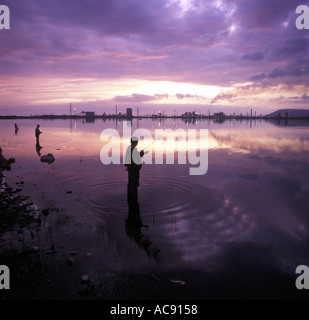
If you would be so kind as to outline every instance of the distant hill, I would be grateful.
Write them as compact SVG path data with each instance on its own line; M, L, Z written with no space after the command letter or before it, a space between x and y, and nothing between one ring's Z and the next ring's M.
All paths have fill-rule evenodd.
M268 117L284 117L288 116L289 118L293 117L298 118L302 118L309 117L309 109L280 109L265 116Z

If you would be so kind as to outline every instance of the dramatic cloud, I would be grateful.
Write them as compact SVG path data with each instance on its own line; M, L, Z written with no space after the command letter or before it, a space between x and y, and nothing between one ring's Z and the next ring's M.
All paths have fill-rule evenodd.
M162 94L151 95L137 94L133 94L129 96L117 96L112 99L114 102L127 103L137 103L151 101L160 100L164 98L167 99L168 97L168 95L166 94L162 95Z
M309 97L305 92L301 97L302 100L307 100L305 101L309 100Z
M275 58L284 58L298 56L296 55L303 56L307 54L308 54L309 44L309 38L301 37L295 37L291 38L288 38L283 44L279 46L279 48L275 50L274 55Z
M264 58L264 54L261 52L252 52L254 53L249 53L242 55L241 59L242 58L244 60L256 61L261 60Z
M250 79L254 81L262 80L266 79L266 75L265 73L261 73L256 75L251 76L251 77Z
M176 93L176 97L179 99L190 98L196 98L196 96L189 94L184 94L186 95L178 93L177 95Z
M245 99L247 102L251 102L251 105L259 106L257 100L265 103L265 94L268 95L267 101L272 104L290 104L291 106L295 103L301 103L305 105L309 103L308 95L305 93L300 96L291 97L290 94L295 92L300 94L306 90L308 90L308 87L304 85L272 85L266 82L259 85L253 83L233 88L229 90L222 91L212 99L211 104L226 102L239 102Z
M284 87L288 88L290 96L301 96L309 87L309 30L298 30L295 26L295 9L300 4L298 0L138 0L22 0L5 0L11 12L11 30L0 30L0 108L26 104L33 105L100 100L128 103L141 103L154 102L167 103L173 99L173 103L210 101L214 103L225 101L250 106L254 100L264 97L261 103L267 106ZM201 89L196 91L184 87L183 83ZM160 82L170 83L167 87L157 88ZM297 92L291 92L293 87Z

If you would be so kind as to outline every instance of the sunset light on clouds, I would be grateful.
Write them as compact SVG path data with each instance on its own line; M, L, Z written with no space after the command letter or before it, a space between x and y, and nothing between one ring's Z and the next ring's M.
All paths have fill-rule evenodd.
M58 113L67 113L69 103L100 113L113 111L116 104L124 111L126 107L139 107L143 114L164 105L166 113L173 113L175 109L194 109L204 113L224 110L235 112L253 107L265 114L279 108L308 108L309 83L309 31L305 29L300 30L295 27L296 7L304 3L294 0L147 0L88 0L72 1L30 0L20 1L6 0L4 4L10 8L10 30L0 30L0 114L22 114L51 112Z

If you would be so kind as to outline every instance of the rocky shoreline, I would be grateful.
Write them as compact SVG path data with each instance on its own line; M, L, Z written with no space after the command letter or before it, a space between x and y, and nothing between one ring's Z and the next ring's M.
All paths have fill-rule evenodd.
M99 277L92 272L91 252L82 257L75 251L68 252L66 246L53 241L53 226L48 223L49 218L60 212L58 208L40 208L32 201L31 197L23 194L23 181L18 181L16 189L3 182L0 187L0 265L7 265L10 270L10 290L0 290L0 300L38 300L105 299L109 300L122 298L129 299L142 298L146 296L152 297L154 284L158 280L151 274L132 274L132 272L112 273L107 273ZM86 264L80 261L89 261L85 267L90 273L82 273L81 266Z
M0 235L10 230L15 229L21 234L23 229L30 223L34 221L38 223L42 222L44 216L46 217L49 213L48 209L39 210L38 206L31 201L30 196L24 196L19 193L23 190L20 188L14 189L6 184L8 183L3 183L0 187L0 213L2 222L0 226Z
M42 252L48 252L40 244L41 230L49 227L46 219L49 213L48 208L40 209L36 204L32 202L30 196L26 196L22 194L22 190L23 181L20 181L15 189L7 184L6 182L2 182L0 186L0 254L0 265L6 265L10 268L11 280L10 278L11 286L15 290L1 290L0 295L1 299L11 298L23 299L24 295L29 298L25 293L29 287L35 287L38 277L43 275L43 267Z

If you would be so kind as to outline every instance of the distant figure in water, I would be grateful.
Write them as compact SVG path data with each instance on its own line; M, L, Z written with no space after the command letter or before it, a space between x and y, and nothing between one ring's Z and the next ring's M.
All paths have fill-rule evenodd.
M35 134L37 142L39 139L39 137L42 132L40 130L40 126L39 123L35 129Z
M2 182L2 179L4 176L3 172L6 170L6 171L10 171L11 169L11 164L14 163L15 163L15 158L11 158L7 159L2 155L2 149L0 146L0 177L1 181L0 182Z
M19 125L18 127L17 123L14 124L15 130L15 135L17 135L19 129Z
M131 196L137 197L137 189L139 185L140 171L142 167L142 158L144 155L144 150L139 151L137 150L138 138L136 137L132 137L130 146L127 148L125 158L125 164L123 164L127 167L128 175L128 182L127 189L128 197Z
M40 155L41 157L41 152L40 151L42 148L40 144L39 139L37 139L36 142L36 151L39 157Z

